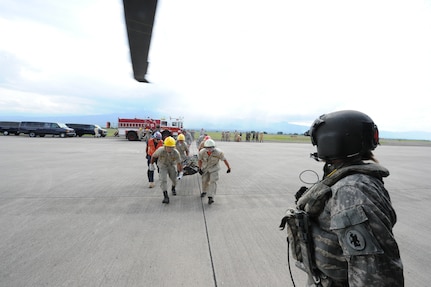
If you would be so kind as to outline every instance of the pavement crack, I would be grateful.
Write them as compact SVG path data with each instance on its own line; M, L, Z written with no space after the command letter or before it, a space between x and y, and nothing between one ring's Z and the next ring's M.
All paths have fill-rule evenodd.
M210 257L211 267L213 274L214 286L217 287L217 281L215 269L214 262L212 254L211 244L208 229L208 225L207 221L206 216L204 205L204 199L205 198L201 197L201 203L202 211L205 227L205 231L207 240L209 256ZM200 177L198 177L198 184L200 193L201 195L202 191Z

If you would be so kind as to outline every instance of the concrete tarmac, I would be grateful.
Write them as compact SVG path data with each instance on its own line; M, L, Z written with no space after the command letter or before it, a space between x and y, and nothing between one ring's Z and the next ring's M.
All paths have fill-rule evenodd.
M145 143L116 138L31 138L24 136L0 136L0 286L185 286L189 287L216 286L293 286L288 270L286 233L278 228L286 209L294 206L294 194L302 184L298 175L305 170L314 170L321 176L322 164L308 157L316 149L310 144L279 143L217 142L231 164L232 172L227 175L223 162L215 203L209 206L206 198L200 198L201 186L199 174L184 177L177 185L177 196L170 196L170 205L162 204L162 192L157 182L155 188L149 188L146 174ZM431 233L430 221L431 185L428 178L431 167L431 146L379 146L375 153L381 164L390 170L391 174L385 181L398 216L394 232L400 247L404 268L405 286L428 286L427 274L431 259L430 239ZM296 286L304 286L306 275L291 263ZM308 171L303 178L307 181L314 181L312 173ZM196 147L193 142L191 154L196 154Z

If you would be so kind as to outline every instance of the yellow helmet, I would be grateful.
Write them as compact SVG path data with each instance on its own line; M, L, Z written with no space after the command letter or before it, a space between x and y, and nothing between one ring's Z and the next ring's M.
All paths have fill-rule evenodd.
M177 140L181 141L179 140L185 140L185 136L183 134L179 134Z
M164 142L164 146L169 147L174 147L176 146L176 142L174 138L170 136L166 138L165 138Z

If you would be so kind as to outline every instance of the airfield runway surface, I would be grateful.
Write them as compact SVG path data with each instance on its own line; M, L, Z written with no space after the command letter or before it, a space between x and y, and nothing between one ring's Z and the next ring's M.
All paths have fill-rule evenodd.
M286 233L278 228L286 209L294 205L294 194L302 184L298 175L305 170L313 170L321 174L322 164L309 158L309 154L316 150L311 144L230 142L217 142L231 164L232 172L227 175L223 162L215 203L209 206L206 198L200 199L201 186L199 174L185 176L177 186L177 196L170 196L170 205L162 204L162 192L157 184L155 188L148 188L144 142L132 142L117 138L31 138L24 136L0 136L0 286L197 286L265 286L278 287L293 286L288 272ZM381 164L390 170L391 174L385 181L398 216L394 232L400 246L406 286L429 286L429 267L431 263L431 184L429 180L431 168L431 146L389 146L381 145L374 151ZM305 274L292 264L292 271L296 286L304 286ZM312 173L304 173L304 180L313 181ZM196 145L192 144L192 154L196 154Z

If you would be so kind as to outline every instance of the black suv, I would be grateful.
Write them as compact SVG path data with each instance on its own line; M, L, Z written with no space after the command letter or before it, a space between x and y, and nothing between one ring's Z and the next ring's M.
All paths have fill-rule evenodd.
M75 131L71 128L67 127L64 123L46 122L21 122L19 129L19 133L27 134L31 137L35 137L38 136L43 137L48 134L53 135L57 135L63 138L67 136L68 137L72 137L76 136Z
M84 134L95 135L95 130L97 127L99 135L97 136L105 137L107 134L107 130L100 127L100 126L92 124L82 124L66 123L67 126L74 129L76 133L76 135L80 137L84 135Z
M0 132L6 135L12 134L19 135L19 128L20 122L5 121L1 121L0 124Z

